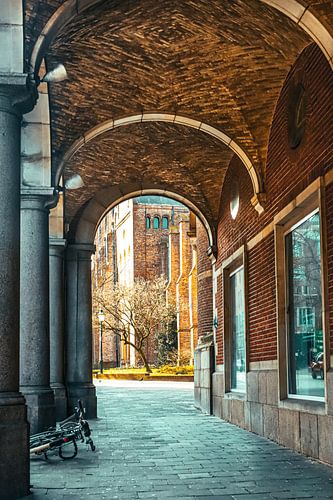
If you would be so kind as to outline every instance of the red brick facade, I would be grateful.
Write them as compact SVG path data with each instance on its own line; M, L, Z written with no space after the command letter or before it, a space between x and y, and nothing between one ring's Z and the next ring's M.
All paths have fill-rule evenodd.
M177 302L178 316L177 324L178 334L178 362L193 362L193 350L197 343L197 308L196 261L192 249L195 242L195 231L190 226L188 209L181 205L150 203L138 198L131 204L124 202L129 206L126 212L112 210L101 222L96 234L95 244L96 250L92 275L93 291L109 274L114 273L115 280L144 278L150 280L163 275L169 280L168 297ZM133 364L133 355L135 356L135 365L141 361L135 352L131 357L128 347L117 344L115 337L105 336L103 343L103 355L106 366L112 366L121 365ZM97 306L94 304L94 363L97 368L99 357L99 326L97 318ZM157 351L155 338L149 338L146 347L147 360L152 364L156 362ZM130 267L128 278L123 276L125 261ZM191 294L191 304L188 302Z
M220 216L218 231L218 252L217 267L242 245L248 242L273 221L273 217L319 176L325 174L332 164L333 151L332 147L333 127L332 112L333 80L330 67L317 46L311 44L301 55L288 75L277 105L271 129L265 177L266 200L263 213L259 216L250 204L253 191L250 178L238 159L234 157L231 162L221 195ZM248 301L250 361L276 359L276 313L274 235L270 235L248 252ZM299 147L294 150L290 148L288 138L288 101L291 88L295 81L301 81L306 90L307 100L306 125L305 134ZM216 299L219 315L219 325L217 331L218 358L216 363L223 363L222 326L222 280L219 276ZM240 199L239 213L234 221L230 214L230 191L234 182L238 183ZM332 216L332 186L327 186L326 191L327 228ZM328 263L332 250L332 237L328 230ZM333 275L329 266L329 278ZM332 293L329 298L333 302Z
M206 335L212 332L213 318L213 304L212 281L212 264L210 259L207 254L209 244L208 239L207 232L201 224L197 224L197 240L198 262L197 269L198 291L198 336Z
M333 376L333 171L333 77L329 65L318 47L311 43L302 53L290 71L281 90L272 122L266 163L264 171L264 189L266 198L263 202L264 211L259 215L252 206L253 189L249 175L237 157L232 159L222 188L218 229L218 253L216 265L217 281L215 300L218 321L215 346L215 367L211 365L212 379L203 386L197 375L196 392L199 405L219 416L253 431L333 464L333 454L324 447L328 429L332 429L333 400L332 396ZM305 356L302 352L288 351L287 320L287 255L285 234L316 209L320 209L321 271L324 285L318 296L325 298L322 303L327 350L323 346L325 361L323 377L325 394L318 403L312 395L304 398L313 399L311 408L301 394L295 399L288 393L297 394L288 385L291 356ZM230 389L231 370L224 351L223 338L229 343L228 322L230 301L224 299L223 283L233 261L238 265L240 255L244 266L245 292L246 356L245 393L238 395ZM199 254L198 273L199 311L205 307L200 302L210 286L199 279L201 258ZM233 220L229 204L238 188L239 206L237 215ZM315 444L308 453L309 432L303 432L302 423L305 418L311 418L309 430ZM308 360L303 372L299 371L299 378L304 373L310 380L308 387L312 390L310 365ZM295 91L303 92L302 108L295 108ZM198 249L207 244L205 235L198 231ZM290 142L303 127L304 131L299 144ZM197 353L201 360L201 371L205 353L199 346ZM199 333L203 330L199 314ZM206 394L207 390L211 396L212 407ZM226 346L226 353L230 354L230 347ZM292 335L298 335L295 326Z

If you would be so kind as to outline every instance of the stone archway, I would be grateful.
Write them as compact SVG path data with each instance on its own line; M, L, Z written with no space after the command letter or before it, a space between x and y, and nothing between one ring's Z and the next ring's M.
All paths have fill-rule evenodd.
M204 122L187 117L175 114L155 113L143 113L140 115L135 115L113 120L109 120L94 127L76 140L65 154L59 163L55 176L54 184L58 185L67 161L71 159L80 148L95 138L116 128L136 123L138 124L146 122L162 122L176 124L192 128L218 139L238 156L248 171L253 187L253 207L260 213L264 210L260 202L263 191L263 183L261 178L251 160L244 150L229 136L215 127L211 126Z
M97 193L84 209L71 234L73 242L77 244L82 244L93 245L96 230L100 222L107 212L117 205L122 202L138 196L149 195L159 195L173 199L182 203L196 215L206 230L208 237L210 252L216 244L216 232L200 209L197 208L193 202L182 195L168 190L160 186L147 185L127 185L119 187L113 187L107 188Z
M330 65L333 69L333 37L318 17L309 10L310 5L305 5L297 0L290 0L286 2L285 0L259 0L263 3L267 4L288 17L304 30L322 50ZM47 49L61 29L69 22L89 8L99 4L102 0L66 0L54 13L48 21L37 40L33 49L30 62L30 71L38 76L39 67Z

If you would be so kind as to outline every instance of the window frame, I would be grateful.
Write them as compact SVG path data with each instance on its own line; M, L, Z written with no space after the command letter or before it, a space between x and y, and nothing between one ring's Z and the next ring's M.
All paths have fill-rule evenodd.
M245 399L247 394L247 374L249 370L249 349L248 326L248 295L247 290L248 284L247 261L246 257L245 246L242 246L230 257L222 263L223 297L223 337L224 359L224 388L225 396L240 399ZM243 269L244 291L244 325L245 355L245 376L246 382L245 387L245 391L241 391L236 388L232 388L232 345L231 314L230 278L241 268Z
M277 307L278 376L279 380L279 406L287 407L296 404L300 407L316 406L320 409L327 401L327 381L326 374L330 366L330 359L328 319L328 299L327 288L328 284L326 238L326 227L324 189L322 182L310 186L274 218L275 254L276 275ZM316 213L319 213L320 223L320 256L321 278L322 306L323 343L324 355L324 397L295 394L289 394L289 377L288 372L289 342L288 293L288 286L286 246L286 236Z

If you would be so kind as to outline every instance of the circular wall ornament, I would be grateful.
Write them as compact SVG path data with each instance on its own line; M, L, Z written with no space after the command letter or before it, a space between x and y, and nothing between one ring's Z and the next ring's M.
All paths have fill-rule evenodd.
M297 83L293 88L290 94L288 110L288 134L289 144L292 149L296 149L300 144L303 138L305 130L307 105L306 98L306 94L304 86L301 83Z

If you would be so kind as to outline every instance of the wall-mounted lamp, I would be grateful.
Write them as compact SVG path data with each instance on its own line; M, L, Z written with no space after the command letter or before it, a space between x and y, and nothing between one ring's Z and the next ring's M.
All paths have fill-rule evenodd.
M58 193L63 192L66 190L73 190L78 189L84 186L84 182L82 178L79 174L73 174L72 176L65 181L64 186L57 186L56 190Z
M65 181L65 186L64 184L65 189L72 190L78 189L84 186L84 182L82 178L79 174L73 174L72 176Z
M52 70L48 71L40 81L42 82L53 83L61 82L67 79L68 79L67 71L66 70L63 64L59 64Z

